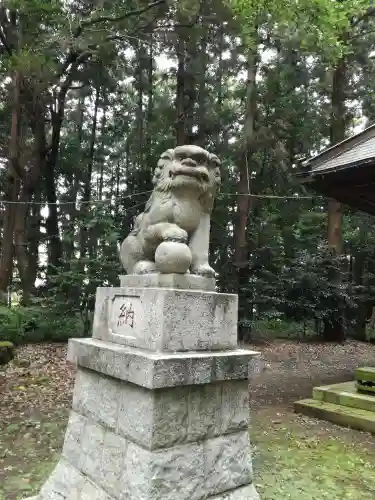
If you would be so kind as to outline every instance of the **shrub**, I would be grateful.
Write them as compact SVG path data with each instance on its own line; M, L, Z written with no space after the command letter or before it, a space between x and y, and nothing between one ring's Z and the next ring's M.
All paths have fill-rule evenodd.
M292 339L290 340L309 339L316 338L317 336L312 324L308 323L304 324L304 323L277 317L272 317L270 318L264 318L253 322L251 332L252 330L252 337L256 339Z
M4 306L0 306L0 341L9 341L15 344L40 342L45 341L51 341L62 342L67 340L72 337L79 337L84 335L84 324L79 315L58 314L54 311L40 306L8 308Z

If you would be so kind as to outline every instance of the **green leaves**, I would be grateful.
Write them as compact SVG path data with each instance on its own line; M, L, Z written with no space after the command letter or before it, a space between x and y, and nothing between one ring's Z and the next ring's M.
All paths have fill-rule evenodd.
M350 50L347 40L347 35L353 28L353 22L359 23L361 19L365 18L370 8L368 2L363 0L350 0L345 2L321 0L228 0L240 23L244 35L248 39L254 26L265 24L272 27L273 35L282 39L288 39L292 33L300 34L300 46L303 50L324 55L332 64Z

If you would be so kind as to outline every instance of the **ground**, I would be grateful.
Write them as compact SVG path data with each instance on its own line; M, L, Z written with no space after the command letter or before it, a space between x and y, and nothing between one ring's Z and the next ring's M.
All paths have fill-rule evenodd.
M310 396L314 385L350 380L356 366L375 365L375 346L356 342L347 342L342 345L275 342L250 347L260 352L263 370L252 378L250 387L252 404L251 438L253 443L255 481L262 500L309 500L322 499L337 500L354 499L369 500L375 498L375 440L371 435L334 426L327 423L295 415L292 410L294 400ZM32 345L19 348L17 358L0 373L0 500L15 500L29 496L36 492L53 467L62 444L71 398L71 392L74 379L74 367L66 363L66 345Z

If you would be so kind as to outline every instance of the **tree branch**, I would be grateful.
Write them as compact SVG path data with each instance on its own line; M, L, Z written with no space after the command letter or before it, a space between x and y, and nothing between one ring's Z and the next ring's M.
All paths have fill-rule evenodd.
M364 21L371 17L375 16L375 7L369 7L362 15L355 19L353 18L351 22L351 27L353 28L355 27L363 21Z
M114 23L119 22L130 17L138 16L152 9L153 8L166 3L166 0L157 0L153 2L142 8L125 13L123 15L115 17L111 16L104 16L98 17L94 19L88 20L81 23L73 34L74 38L79 37L82 33L85 27L104 22L109 22Z
M0 26L0 40L7 53L11 56L12 55L12 51L6 39L5 32L4 34L3 28L4 27Z
M166 0L155 0L155 1L142 8L128 12L127 12L122 15L117 17L107 16L103 16L93 19L81 22L77 29L73 34L73 38L78 38L83 32L86 27L98 24L104 22L110 22L114 23L119 22L130 17L142 15L144 13L159 5L166 4ZM63 76L71 64L77 64L84 61L82 60L88 55L87 51L82 54L80 54L75 51L70 51L67 55L65 60L62 64L60 71L57 73L56 78L58 80Z
M79 55L75 52L69 52L67 55L66 59L62 65L61 69L60 70L56 76L57 80L59 80L64 74L70 65L70 64L74 63L78 56Z
M59 109L63 106L65 101L65 97L72 84L74 80L74 74L80 64L88 60L93 53L93 51L89 50L83 52L76 58L69 71L66 75L64 82L61 84L59 92L57 94L57 108L56 112L59 113Z
M368 35L375 33L375 28L370 30L362 32L361 32L349 37L351 41L352 40L355 40L359 38L363 39L364 38Z
M84 88L88 85L84 83L85 84L83 84L76 86L70 86L69 85L68 90L79 90Z
M57 79L59 79L63 76L70 65L74 65L75 69L81 63L85 61L90 56L91 56L96 47L92 46L88 48L91 50L87 50L80 53L74 52L69 53L59 72L56 76Z

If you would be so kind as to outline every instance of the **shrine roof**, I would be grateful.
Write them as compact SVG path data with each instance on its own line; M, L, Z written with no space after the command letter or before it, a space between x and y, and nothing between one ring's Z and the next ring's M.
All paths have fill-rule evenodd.
M368 213L375 214L375 123L362 131L327 149L303 162L298 176L303 183L316 192L335 199L354 208Z

